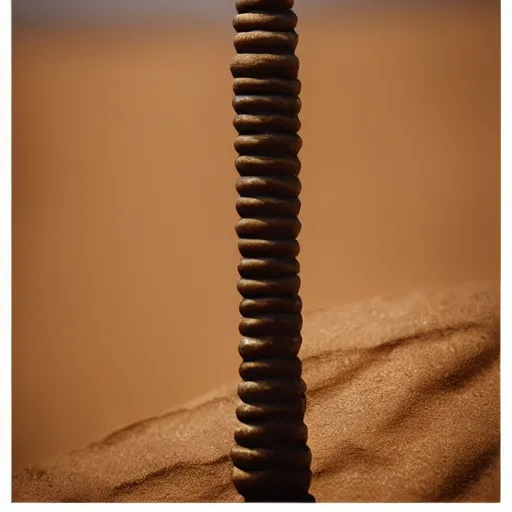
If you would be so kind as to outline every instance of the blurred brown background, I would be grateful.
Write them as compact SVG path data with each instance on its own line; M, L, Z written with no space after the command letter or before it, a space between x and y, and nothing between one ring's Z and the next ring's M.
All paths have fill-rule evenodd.
M15 23L13 33L13 463L14 469L59 451L74 449L123 425L162 412L237 377L238 314L235 188L230 60L234 53L229 15L212 20L176 19L152 24L82 25ZM298 7L303 110L301 263L305 312L373 296L406 292L413 288L500 277L500 17L498 1L486 1L367 6L363 8L330 5L312 9L311 3Z

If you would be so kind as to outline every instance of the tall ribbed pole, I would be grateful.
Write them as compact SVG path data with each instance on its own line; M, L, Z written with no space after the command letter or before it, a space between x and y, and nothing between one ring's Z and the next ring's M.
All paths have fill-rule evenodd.
M302 185L298 177L301 165L297 155L301 147L299 112L301 103L298 97L301 85L298 79L299 62L294 53L298 39L295 29L298 19L292 10L294 0L240 0L235 3L238 13L232 22L237 33L234 42L237 54L231 65L234 82L234 125L238 131L235 147L239 155L235 163L240 176L236 186L240 196L236 205L240 218L236 226L241 254L238 289L243 297L240 307L241 319L239 329L242 336L239 351L243 359L239 370L243 380L237 391L242 402L236 412L240 423L235 432L236 443L231 454L234 465L233 483L246 502L298 502L315 501L308 491L311 479L311 453L307 445L307 429L304 423L306 385L301 378L302 366L298 354L301 345L302 303L298 294L300 286L297 237L301 228L298 216L301 204L298 197Z

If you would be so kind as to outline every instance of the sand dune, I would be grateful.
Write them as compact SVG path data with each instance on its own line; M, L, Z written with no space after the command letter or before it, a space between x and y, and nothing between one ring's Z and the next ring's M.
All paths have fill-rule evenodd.
M499 502L500 401L499 394L499 288L491 283L473 283L445 289L422 290L397 298L380 298L310 314L304 334L304 377L308 384L308 412L309 442L313 455L313 481L311 491L319 502ZM133 424L83 449L28 468L13 477L14 501L217 502L240 501L230 482L231 463L229 457L235 425L236 382L171 412Z

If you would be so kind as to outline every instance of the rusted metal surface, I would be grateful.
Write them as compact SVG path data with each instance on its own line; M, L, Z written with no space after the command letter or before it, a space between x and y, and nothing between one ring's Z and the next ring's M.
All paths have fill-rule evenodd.
M296 31L297 18L292 9L294 0L241 0L236 2L237 15L232 22L237 33L233 43L238 53L231 63L235 97L232 103L237 114L233 122L239 134L235 142L237 153L236 167L240 175L236 186L240 196L235 206L241 218L236 226L241 254L238 289L243 298L240 307L241 318L239 329L242 336L239 351L243 359L239 370L243 380L237 392L242 401L236 412L240 423L235 433L236 444L231 454L234 465L233 483L246 502L298 502L315 501L308 491L311 479L311 453L307 445L307 429L304 423L306 385L301 378L302 366L298 354L301 345L302 303L299 294L300 286L297 237L302 227L298 218L301 204L298 198L301 187L299 176L301 165L297 155L301 147L299 112L301 105L298 95L301 85L298 79L299 62L294 53L298 38Z

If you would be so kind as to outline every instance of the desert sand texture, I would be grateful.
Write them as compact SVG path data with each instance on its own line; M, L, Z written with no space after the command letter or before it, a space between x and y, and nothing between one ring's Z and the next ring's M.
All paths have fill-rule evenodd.
M318 502L497 502L500 498L499 288L494 283L481 282L431 290L418 290L398 297L372 299L307 315L302 354L305 380L309 383L306 420L313 457L311 491ZM37 464L13 476L13 497L14 501L74 502L225 502L241 501L230 481L232 466L229 455L237 422L233 412L238 402L235 382L163 414L137 422L113 433L83 449Z

